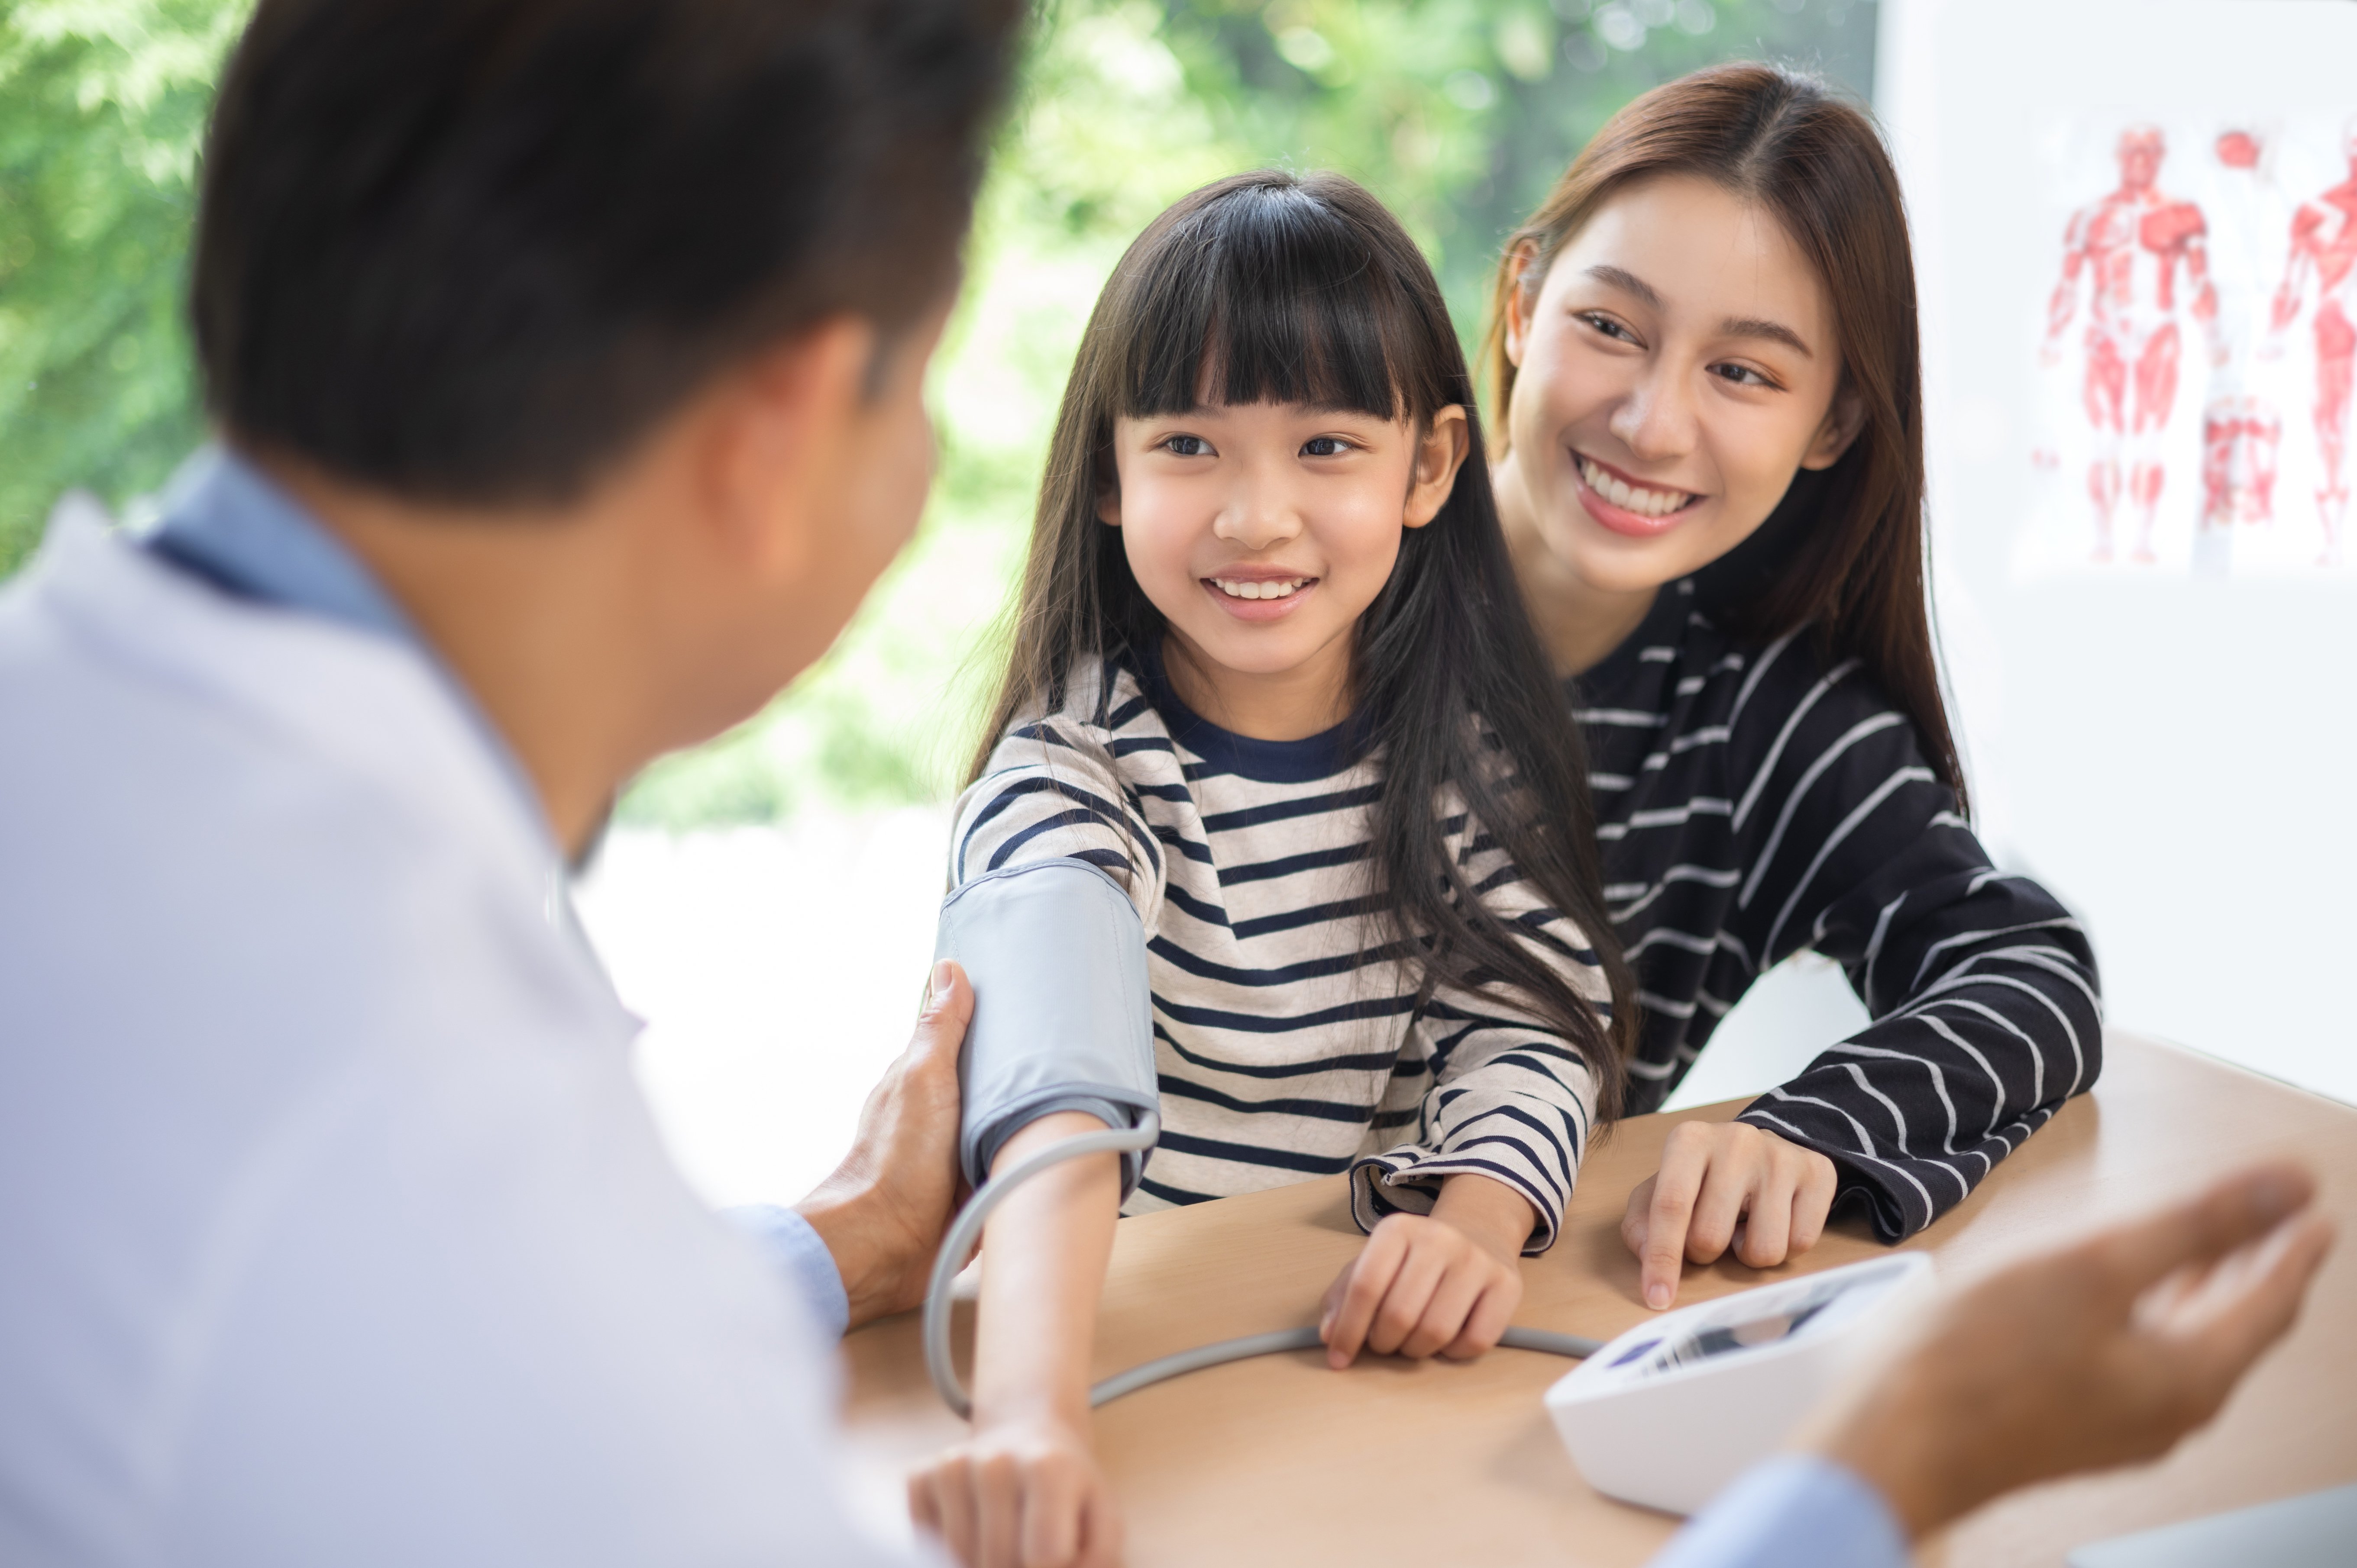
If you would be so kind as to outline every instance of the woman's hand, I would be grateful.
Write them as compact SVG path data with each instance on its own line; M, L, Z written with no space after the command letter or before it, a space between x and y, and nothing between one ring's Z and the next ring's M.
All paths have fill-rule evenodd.
M1114 1568L1122 1555L1122 1523L1107 1481L1093 1457L1086 1430L1060 1419L1042 1415L984 1427L909 1478L910 1512L918 1526L938 1536L964 1568Z
M1671 1130L1659 1172L1632 1190L1621 1227L1625 1243L1640 1259L1642 1300L1654 1310L1668 1308L1675 1300L1683 1259L1699 1264L1714 1262L1730 1248L1746 1266L1768 1268L1808 1251L1821 1236L1836 1188L1835 1169L1826 1156L1747 1123L1687 1122Z
M1380 1354L1470 1359L1495 1347L1518 1305L1523 1286L1517 1259L1535 1219L1528 1202L1501 1184L1476 1175L1448 1176L1430 1217L1399 1212L1379 1222L1359 1256L1339 1274L1326 1294L1319 1327L1333 1369L1346 1368L1362 1348Z

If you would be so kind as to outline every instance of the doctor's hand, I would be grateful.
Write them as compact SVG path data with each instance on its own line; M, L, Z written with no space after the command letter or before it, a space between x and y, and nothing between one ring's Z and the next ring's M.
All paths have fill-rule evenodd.
M973 991L961 968L946 961L935 966L911 1042L867 1097L852 1148L833 1174L795 1208L824 1240L845 1282L853 1326L920 1304L935 1253L952 1210L958 1186L957 1144L960 1127L959 1051L973 1012Z
M1847 1467L1879 1490L1910 1536L1916 1539L2011 1489L2078 1472L2156 1457L2214 1416L2243 1375L2294 1323L2304 1294L2334 1238L2330 1221L2313 1211L2314 1178L2296 1165L2272 1164L2243 1172L2159 1212L2001 1270L1945 1297L1903 1343L1862 1369L1804 1424L1797 1442Z
M1092 1455L1084 1423L1044 1414L978 1425L974 1434L909 1478L909 1501L914 1522L941 1539L963 1568L1112 1568L1121 1561L1124 1526L1109 1486Z
M1819 1240L1836 1190L1835 1168L1826 1156L1746 1123L1686 1122L1670 1131L1658 1174L1639 1184L1631 1196L1621 1228L1624 1241L1641 1262L1641 1294L1648 1307L1668 1308L1676 1298L1683 1260L1704 1265L1730 1250L1748 1267L1770 1267L1806 1251Z
M1502 1184L1470 1173L1448 1176L1430 1216L1397 1212L1378 1222L1358 1257L1338 1275L1325 1296L1319 1326L1332 1369L1347 1368L1362 1348L1379 1354L1471 1359L1494 1348L1517 1309L1523 1286L1518 1258L1536 1219L1529 1202Z

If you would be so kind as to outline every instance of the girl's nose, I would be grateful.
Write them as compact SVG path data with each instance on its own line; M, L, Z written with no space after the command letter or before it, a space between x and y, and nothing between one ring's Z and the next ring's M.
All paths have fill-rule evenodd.
M1252 552L1262 551L1290 539L1300 532L1299 510L1279 489L1264 485L1243 486L1230 496L1212 526L1215 536Z

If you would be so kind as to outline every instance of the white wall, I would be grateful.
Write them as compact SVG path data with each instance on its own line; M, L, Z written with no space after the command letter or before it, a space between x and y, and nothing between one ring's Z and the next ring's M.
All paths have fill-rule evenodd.
M2357 1100L2357 1036L2345 1007L2357 860L2357 579L2347 567L2207 579L2184 569L2029 571L2023 529L2080 481L2040 477L2028 456L2057 399L2052 372L2037 369L2035 334L2058 272L2062 238L2050 209L2059 125L2130 116L2223 125L2233 119L2337 126L2357 107L2357 6L2315 0L1883 0L1877 93L1910 196L1923 294L1937 602L1986 834L1999 863L2038 875L2090 924L2114 1023L2172 1038L2343 1099ZM2204 360L2189 322L2180 402L2203 398ZM2311 521L2310 485L2286 483L2278 517ZM2308 397L2284 409L2287 453L2307 434ZM2176 174L2190 179L2197 146L2171 142ZM2189 504L2194 475L2177 471L2171 504Z

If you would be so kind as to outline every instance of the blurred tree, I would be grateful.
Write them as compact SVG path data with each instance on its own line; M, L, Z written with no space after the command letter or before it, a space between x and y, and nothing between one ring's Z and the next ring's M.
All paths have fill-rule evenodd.
M623 819L677 827L941 798L961 779L1002 612L1021 561L1046 439L1086 314L1121 250L1151 216L1190 188L1234 169L1272 163L1350 172L1394 207L1432 257L1469 343L1497 242L1537 203L1577 147L1629 97L1697 66L1733 57L1769 58L1816 70L1864 98L1871 91L1873 0L1043 0L1021 90L996 146L968 254L971 282L933 378L942 467L922 532L827 660L760 717L707 746L659 763L622 802ZM214 73L251 0L0 0L0 575L20 559L58 493L85 484L119 507L153 489L201 435L181 311L194 160Z
M182 308L196 152L219 63L248 9L248 0L8 0L0 5L0 575L14 567L34 542L46 510L67 487L86 485L117 506L156 487L201 437Z
M1739 57L1787 63L1825 76L1863 101L1871 97L1875 7L1869 0L1167 0L1164 34L1216 125L1262 160L1342 170L1370 186L1399 213L1432 257L1469 343L1479 329L1480 303L1499 241L1537 206L1572 157L1612 113L1642 91L1703 66Z

